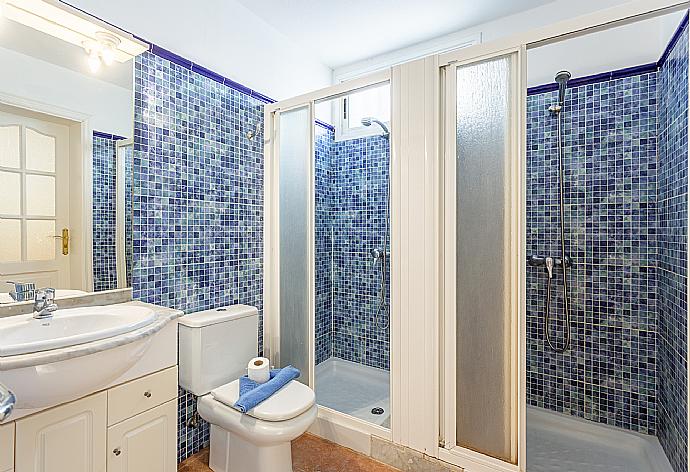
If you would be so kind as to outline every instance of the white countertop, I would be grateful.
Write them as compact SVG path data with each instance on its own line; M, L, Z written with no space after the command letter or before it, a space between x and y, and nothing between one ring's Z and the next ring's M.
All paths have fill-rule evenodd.
M169 322L176 319L184 314L182 311L149 304L138 301L132 301L116 305L123 306L131 305L136 306L144 306L154 310L157 318L150 324L137 330L100 340L53 350L10 356L0 357L0 371L28 367L56 362L88 355L114 348L123 345L151 336L159 331Z

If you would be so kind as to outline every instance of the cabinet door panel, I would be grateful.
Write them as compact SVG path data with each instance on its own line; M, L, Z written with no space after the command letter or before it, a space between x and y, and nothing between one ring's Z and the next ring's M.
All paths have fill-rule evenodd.
M4 425L0 425L0 472L12 471L14 465L14 445L15 427L14 423L9 423Z
M105 472L105 460L107 404L107 395L103 392L34 415L16 422L16 471L25 472Z
M177 432L177 400L172 400L113 426L108 429L108 457L107 462L108 472L175 472L177 467L176 460Z

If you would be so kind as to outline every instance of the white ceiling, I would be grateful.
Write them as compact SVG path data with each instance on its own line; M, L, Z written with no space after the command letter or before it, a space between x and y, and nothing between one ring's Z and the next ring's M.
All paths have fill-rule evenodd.
M344 0L238 0L241 4L292 40L306 48L325 64L335 68L460 30L498 18L547 4L554 0Z

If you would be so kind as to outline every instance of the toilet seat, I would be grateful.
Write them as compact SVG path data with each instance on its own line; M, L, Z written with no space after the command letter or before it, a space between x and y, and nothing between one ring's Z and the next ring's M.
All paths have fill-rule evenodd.
M295 418L310 409L315 404L315 395L313 390L307 386L295 380L294 379L269 398L245 414L261 420L272 422L277 422L289 420ZM210 391L213 399L225 405L232 407L239 397L239 379Z

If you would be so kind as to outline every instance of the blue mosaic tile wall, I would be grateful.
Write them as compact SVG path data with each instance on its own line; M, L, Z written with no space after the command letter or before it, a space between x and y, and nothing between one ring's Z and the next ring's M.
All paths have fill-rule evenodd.
M256 306L260 314L259 343L261 349L262 316L263 178L263 140L260 136L250 141L245 135L263 120L263 104L260 100L150 53L145 53L135 59L135 98L133 186L133 266L132 281L134 298L190 312L238 303ZM196 428L186 428L186 420L195 408L195 397L180 390L179 407L179 442L178 457L181 461L209 442L208 425L203 422Z
M332 186L334 170L331 166L331 155L334 143L334 133L316 125L315 154L315 271L316 310L315 315L315 341L316 361L317 365L333 356L333 287L333 258L334 254L333 245L332 203L334 190Z
M92 205L93 217L93 269L94 291L108 290L117 288L116 253L116 140L94 135L92 139L93 155L93 200Z
M657 425L657 321L656 312L657 210L656 193L657 171L657 73L653 72L568 89L564 113L566 251L575 260L568 277L571 309L572 348L564 354L557 354L545 345L543 318L546 289L545 268L527 267L527 366L528 404L639 432L655 433ZM557 101L557 91L528 96L527 211L527 253L560 257L558 195L557 122L547 108ZM550 328L557 343L563 339L564 322L561 271L556 268L552 306L553 321Z
M686 472L688 467L687 448L687 312L687 298L688 174L688 31L686 23L684 32L659 71L658 85L659 107L659 118L658 122L659 142L658 192L657 203L659 212L658 231L658 353L658 416L657 427L659 439L676 472Z
M385 235L389 166L389 141L381 135L335 142L333 132L317 127L316 158L316 245L317 249L316 286L317 302L316 325L316 351L317 364L334 357L381 369L389 370L389 332L386 314L379 314L380 266L372 263L371 250L382 247ZM390 264L385 282L388 294Z
M122 148L122 154L124 161L125 185L124 191L125 195L124 200L125 223L124 221L125 231L125 252L124 256L126 265L125 270L126 286L131 288L132 282L132 278L133 256L132 252L133 248L133 234L132 230L133 220L133 208L132 204L133 186L133 145Z

